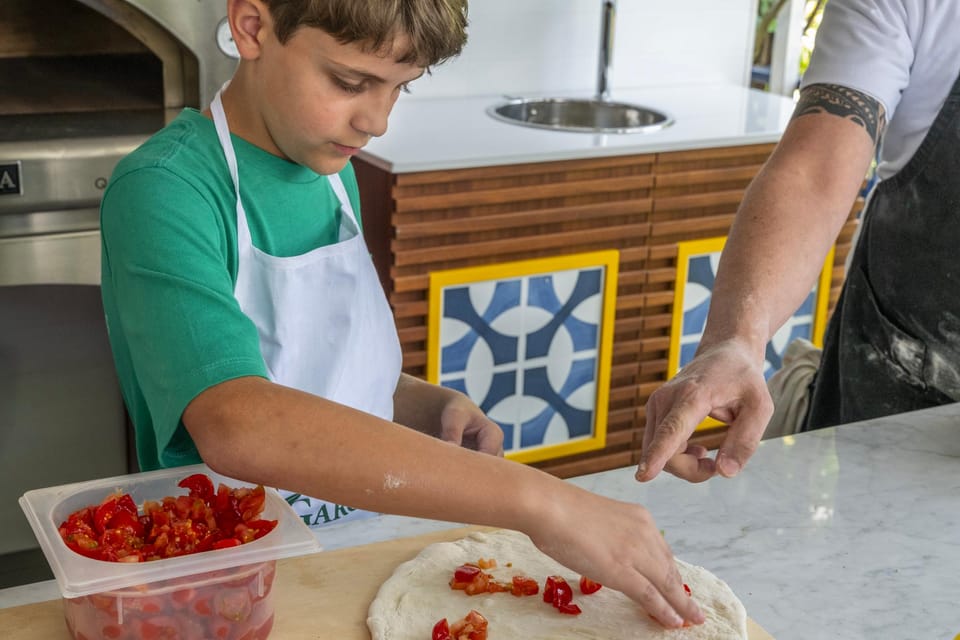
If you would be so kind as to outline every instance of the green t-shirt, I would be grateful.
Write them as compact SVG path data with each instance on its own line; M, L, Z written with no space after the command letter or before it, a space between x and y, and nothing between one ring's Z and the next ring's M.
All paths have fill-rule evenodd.
M237 271L236 195L212 120L189 108L117 165L103 199L101 208L102 252L102 294L108 330L122 393L135 427L139 465L146 470L201 462L195 446L180 418L187 404L202 391L221 382L243 376L267 376L255 326L241 310L233 294ZM284 258L337 242L342 209L326 178L303 166L283 160L235 136L233 141L238 161L242 200L254 245L266 253ZM354 211L359 214L359 193L351 164L340 172Z

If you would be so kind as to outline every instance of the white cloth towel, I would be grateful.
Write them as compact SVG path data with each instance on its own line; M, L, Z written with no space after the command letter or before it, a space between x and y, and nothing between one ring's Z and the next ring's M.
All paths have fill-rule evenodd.
M800 430L807 411L810 396L809 386L820 364L821 350L806 339L798 338L789 344L783 356L782 367L771 376L767 383L774 405L774 411L764 433L764 438L774 438L792 434Z

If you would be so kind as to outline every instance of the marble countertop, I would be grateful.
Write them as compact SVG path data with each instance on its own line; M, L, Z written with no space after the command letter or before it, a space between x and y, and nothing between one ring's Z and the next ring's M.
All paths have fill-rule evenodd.
M486 108L505 102L505 96L479 96L458 98L400 99L391 114L388 131L383 137L371 140L359 157L387 171L401 173L638 154L773 142L778 141L793 111L793 99L732 85L711 86L651 88L619 91L610 96L612 101L632 103L664 112L676 120L672 126L655 132L624 134L599 134L543 130L501 122L487 115ZM588 94L572 92L551 97L592 97Z
M791 638L952 640L960 631L960 404L765 441L739 477L692 485L665 474L644 486L634 481L632 467L573 478L572 483L614 498L638 502L650 509L677 557L706 567L728 582L745 604L748 614L779 640ZM320 542L329 550L423 533L460 525L392 516L385 516L321 529ZM60 597L54 581L0 591L0 608Z

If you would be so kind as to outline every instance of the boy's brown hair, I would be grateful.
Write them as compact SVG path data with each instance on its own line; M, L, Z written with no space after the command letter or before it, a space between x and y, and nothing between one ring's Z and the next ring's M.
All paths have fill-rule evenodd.
M275 23L275 33L280 43L285 43L302 26L322 29L342 43L361 43L366 51L388 54L398 62L430 67L459 54L466 42L467 0L265 0ZM402 35L409 39L405 50L393 50L395 38Z

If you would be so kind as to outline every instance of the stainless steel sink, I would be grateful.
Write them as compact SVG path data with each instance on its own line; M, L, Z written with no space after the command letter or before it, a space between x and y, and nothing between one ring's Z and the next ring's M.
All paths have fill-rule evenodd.
M486 109L489 115L501 121L531 127L564 131L600 133L631 133L650 132L662 129L673 124L673 119L664 113L638 105L595 99L546 98L542 99L513 99Z

